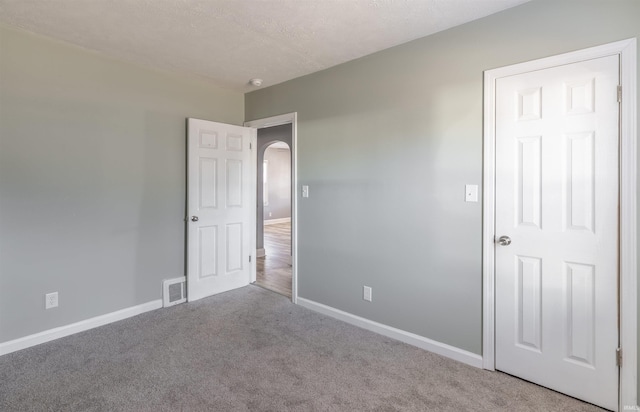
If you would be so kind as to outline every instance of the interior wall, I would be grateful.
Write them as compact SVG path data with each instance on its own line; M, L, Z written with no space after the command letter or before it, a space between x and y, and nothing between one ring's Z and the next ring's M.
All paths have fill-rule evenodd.
M291 218L291 151L288 149L281 149L270 146L265 151L264 156L264 160L268 162L268 204L264 205L264 211L265 221L287 218Z
M6 27L0 27L0 343L161 298L161 280L184 275L185 157L185 117L194 117L242 125L244 114L242 94L220 89L197 79L146 69L135 65L109 59L86 50ZM59 308L44 311L44 294L59 291Z
M298 199L298 296L481 355L482 321L482 231L481 203L464 203L464 184L482 184L483 90L483 71L633 37L640 37L640 2L636 0L536 0L488 17L307 76L247 94L244 107L248 120L296 111L298 115L298 184L309 185L310 197ZM362 300L362 285L373 287L373 302Z
M262 163L264 159L264 153L270 144L280 141L286 143L292 149L292 124L285 124L277 126L269 127L258 129L257 134L257 144L258 148L257 155L257 182L262 182L263 178L262 171ZM261 187L257 191L257 196L256 243L256 249L264 249L264 218L263 197Z

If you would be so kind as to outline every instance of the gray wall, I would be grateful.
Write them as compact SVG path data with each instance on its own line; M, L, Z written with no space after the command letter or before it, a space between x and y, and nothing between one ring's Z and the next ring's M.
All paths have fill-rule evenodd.
M264 152L272 143L280 141L288 144L289 148L292 148L292 124L282 125L258 129L257 134L257 144L258 148L257 157L257 182L262 182L262 162L264 159ZM264 214L262 194L262 190L257 190L257 195L256 244L257 249L264 248L264 229L263 224L264 218Z
M161 298L161 280L184 275L185 157L185 117L195 117L237 124L244 120L243 95L219 89L195 79L150 70L105 58L85 50L22 32L0 27L0 343L9 340ZM60 308L44 311L44 294L59 291Z
M310 198L299 200L299 296L478 354L481 350L481 223L481 203L464 203L464 184L482 184L482 125L483 71L490 69L632 37L640 37L640 0L539 0L342 65L246 95L245 111L247 120L298 111L298 185L310 185ZM362 285L373 286L373 303L362 301Z
M264 217L266 221L273 219L291 218L291 151L288 149L282 149L269 147L265 150L264 159L268 161L268 205L264 205Z

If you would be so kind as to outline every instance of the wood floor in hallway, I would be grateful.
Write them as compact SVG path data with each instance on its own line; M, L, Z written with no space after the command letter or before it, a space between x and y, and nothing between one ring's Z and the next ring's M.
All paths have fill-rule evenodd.
M256 284L267 289L286 296L290 298L292 293L292 269L289 263L291 254L291 222L268 225L264 225L264 237L265 257L257 258L256 277Z

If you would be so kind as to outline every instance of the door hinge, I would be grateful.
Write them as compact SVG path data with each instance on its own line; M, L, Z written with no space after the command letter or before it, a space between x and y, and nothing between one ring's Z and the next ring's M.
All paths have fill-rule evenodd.
M250 148L249 146L250 150L252 150L252 143L250 142L249 144Z
M622 102L622 87L623 86L619 85L617 87L617 100L618 102Z
M249 255L249 262L252 262L252 257L253 256Z
M620 347L616 349L616 365L619 367L623 366L622 365L622 350Z

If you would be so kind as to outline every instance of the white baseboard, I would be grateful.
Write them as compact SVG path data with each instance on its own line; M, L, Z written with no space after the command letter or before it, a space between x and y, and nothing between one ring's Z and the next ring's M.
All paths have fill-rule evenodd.
M160 299L135 306L67 325L48 330L10 341L0 343L0 356L24 349L47 342L74 334L128 318L150 311L158 309L162 307L162 300Z
M288 218L284 218L264 220L264 225L270 225L274 224L287 223L291 222L291 217L286 217Z
M455 360L478 368L482 368L482 356L439 342L408 332L369 320L310 300L304 298L298 297L297 304L312 310L359 327L403 342Z
M260 248L256 249L256 257L258 258L267 256L266 255L266 253L265 248Z

